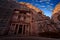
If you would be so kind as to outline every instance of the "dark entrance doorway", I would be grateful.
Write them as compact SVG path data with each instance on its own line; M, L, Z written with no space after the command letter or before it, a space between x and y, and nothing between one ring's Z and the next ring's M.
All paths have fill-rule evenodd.
M11 25L11 29L14 34L16 34L27 35L29 34L29 28L27 24L18 24L12 23Z
M19 27L18 34L22 34L23 30L22 32L22 25L19 25Z

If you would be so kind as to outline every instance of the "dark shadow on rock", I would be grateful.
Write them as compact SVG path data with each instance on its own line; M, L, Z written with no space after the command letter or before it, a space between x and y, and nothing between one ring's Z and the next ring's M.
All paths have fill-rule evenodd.
M42 32L44 33L39 33L39 37L43 37L52 38L60 38L60 34L55 32Z

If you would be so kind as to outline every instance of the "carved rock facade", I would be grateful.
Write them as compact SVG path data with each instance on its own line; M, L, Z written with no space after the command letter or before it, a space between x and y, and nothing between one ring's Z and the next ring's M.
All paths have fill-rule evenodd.
M0 35L8 34L9 35L13 34L14 35L14 34L17 34L18 35L19 34L19 35L25 35L25 36L38 36L40 33L43 33L43 32L58 32L57 26L56 27L52 19L50 19L50 17L44 15L42 11L36 8L34 6L31 6L31 4L27 4L27 3L18 3L14 1L4 1L6 4L3 5L2 3L0 3L1 5L0 5L0 13L1 13L1 16L0 16ZM2 0L0 1L3 2ZM31 7L33 7L32 9ZM5 6L4 6L5 5ZM9 6L8 5L9 5ZM38 11L37 10L38 10ZM4 12L3 12L4 11ZM57 25L57 24L56 25Z

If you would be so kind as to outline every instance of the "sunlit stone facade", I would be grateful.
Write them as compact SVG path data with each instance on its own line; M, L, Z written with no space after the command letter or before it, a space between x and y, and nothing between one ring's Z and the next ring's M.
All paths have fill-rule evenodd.
M55 25L54 23L50 18L50 17L44 15L42 11L35 7L30 4L26 3L21 2L23 3L18 3L14 1L8 2L10 1L6 1L7 3L3 5L1 3L0 8L0 14L1 12L0 21L0 35L5 35L3 34L10 35L18 35L22 36L20 35L25 36L37 36L41 33L48 32L58 32L58 30ZM7 5L9 2L10 5L9 6ZM7 6L4 6L5 5ZM3 11L4 11L4 12L3 13Z

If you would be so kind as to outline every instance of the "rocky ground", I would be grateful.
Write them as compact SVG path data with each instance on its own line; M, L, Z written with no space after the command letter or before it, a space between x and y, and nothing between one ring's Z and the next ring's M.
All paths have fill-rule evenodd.
M44 37L39 37L35 36L37 37L33 36L28 37L26 36L21 36L17 35L19 36L15 35L8 35L4 36L0 36L0 40L60 40L60 39L56 38L52 38Z
M60 39L56 39L50 38L38 37L15 37L11 36L13 37L0 37L0 40L60 40Z
M21 35L11 35L13 34L9 35L7 35L3 36L5 35L1 36L0 34L0 40L60 40L60 33L47 32L43 32L45 33L40 33L39 36L30 36L29 37L27 36L22 35L24 36Z

